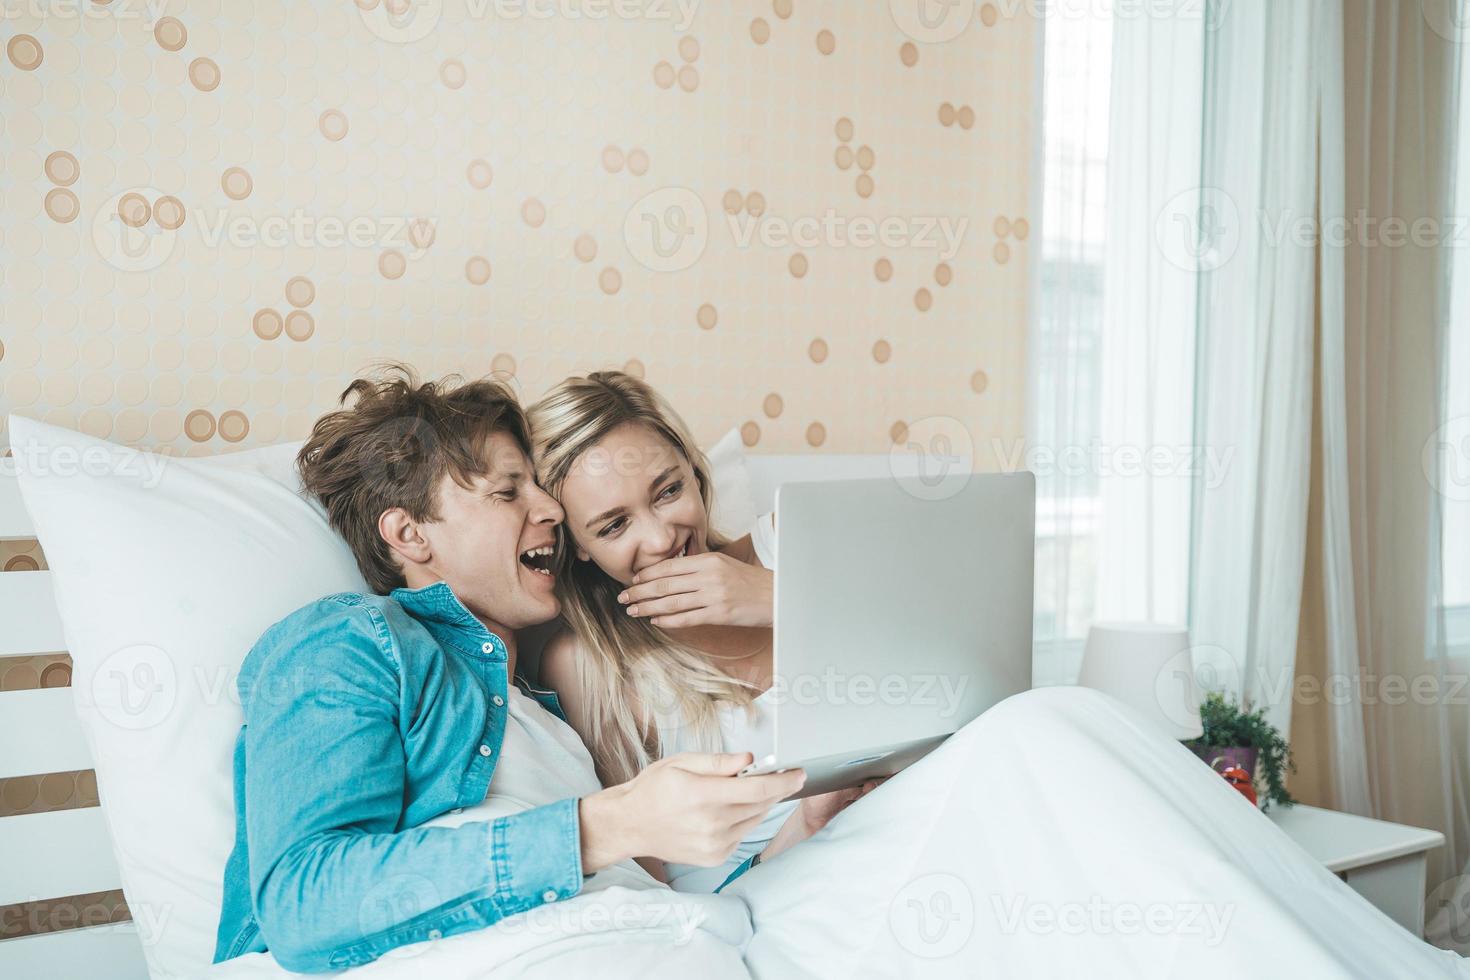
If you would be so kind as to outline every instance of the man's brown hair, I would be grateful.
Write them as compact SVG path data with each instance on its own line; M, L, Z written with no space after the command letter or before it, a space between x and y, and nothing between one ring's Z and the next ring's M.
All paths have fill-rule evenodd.
M409 366L389 363L375 375L354 380L338 400L344 407L320 417L295 460L304 486L323 504L332 527L347 541L370 588L382 595L407 584L394 553L377 530L380 514L400 506L416 521L438 521L438 489L445 473L467 489L473 477L485 475L490 467L486 442L493 432L505 432L531 457L528 423L515 395L504 383L489 378L467 382L458 375L420 383Z

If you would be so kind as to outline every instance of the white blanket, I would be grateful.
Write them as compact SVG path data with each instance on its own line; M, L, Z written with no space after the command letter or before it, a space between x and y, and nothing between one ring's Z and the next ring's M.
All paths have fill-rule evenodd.
M1146 729L1129 710L1102 695L1076 688L1049 688L1022 694L990 710L926 759L854 805L815 838L755 869L718 897L613 888L513 918L491 929L410 947L351 972L352 980L499 976L598 977L871 977L940 976L1236 977L1265 969L1270 975L1318 977L1470 977L1466 961L1412 937L1312 859L1182 746ZM254 954L211 969L211 979L283 977L268 954Z

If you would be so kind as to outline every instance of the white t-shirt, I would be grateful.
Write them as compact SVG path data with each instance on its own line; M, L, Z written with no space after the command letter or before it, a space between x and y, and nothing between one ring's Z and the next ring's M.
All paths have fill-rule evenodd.
M485 799L477 805L442 814L420 826L456 826L472 820L492 820L570 798L583 798L602 789L589 753L574 730L517 687L510 684L507 696L507 720L501 751ZM633 888L661 887L636 862L629 860L600 871L583 883L583 893L618 885Z
M712 892L741 864L754 854L763 850L797 805L797 801L783 801L773 806L764 819L748 833L725 864L712 868L666 862L671 888L687 892ZM723 752L752 752L756 759L763 759L774 751L774 716L770 710L770 690L755 699L748 709L721 705L718 712ZM665 756L685 751L701 751L678 718L656 717L660 732L660 751ZM774 514L766 514L757 519L751 530L752 544L758 558L766 568L774 568L776 551L775 542Z

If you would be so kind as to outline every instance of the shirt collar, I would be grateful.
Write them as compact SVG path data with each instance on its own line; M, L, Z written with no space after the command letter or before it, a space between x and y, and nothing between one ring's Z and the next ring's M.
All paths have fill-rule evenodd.
M401 587L390 592L390 598L397 602L415 619L423 623L443 642L448 642L461 652L475 657L487 657L503 661L507 658L508 652L502 639L486 628L467 608L444 580L416 589Z

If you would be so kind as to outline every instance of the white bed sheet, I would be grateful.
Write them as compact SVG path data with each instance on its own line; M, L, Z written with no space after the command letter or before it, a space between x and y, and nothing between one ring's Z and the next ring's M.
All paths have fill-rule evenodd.
M352 980L534 976L645 980L652 977L872 977L1234 977L1256 974L1315 978L1470 977L1470 962L1412 936L1315 861L1192 754L1115 700L1082 688L1046 688L1015 696L985 714L926 758L848 809L816 837L747 874L717 897L613 888L519 917L486 930L409 948L350 972ZM211 980L285 977L268 955L257 954L213 968Z

